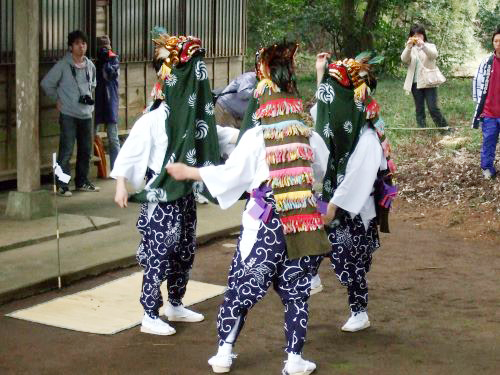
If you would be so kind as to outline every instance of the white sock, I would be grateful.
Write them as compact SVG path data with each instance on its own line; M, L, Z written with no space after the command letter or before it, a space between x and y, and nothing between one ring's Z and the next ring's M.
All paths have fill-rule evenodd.
M302 360L301 354L288 353L288 361L291 362L298 362Z
M179 314L183 312L184 308L184 306L182 304L177 306L172 305L169 301L168 303L170 307L170 308L174 314Z
M232 354L232 351L233 345L236 335L237 328L239 324L241 317L238 317L237 321L236 322L231 331L227 337L226 340L231 341L229 342L224 342L218 349L217 355L228 355Z
M224 343L223 345L219 346L218 350L217 355L228 355L232 354L232 352L233 344L229 343Z

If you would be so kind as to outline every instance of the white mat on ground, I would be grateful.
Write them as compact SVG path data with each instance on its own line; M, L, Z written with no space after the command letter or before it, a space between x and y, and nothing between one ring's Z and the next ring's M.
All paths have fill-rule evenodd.
M142 319L143 311L139 298L142 281L142 272L138 272L128 276L115 280L94 288L59 298L28 308L15 311L6 315L11 317L62 328L84 332L100 334L113 334L138 325ZM189 281L183 302L186 307L214 297L223 293L226 287L195 281ZM161 288L165 302L167 294L165 281Z

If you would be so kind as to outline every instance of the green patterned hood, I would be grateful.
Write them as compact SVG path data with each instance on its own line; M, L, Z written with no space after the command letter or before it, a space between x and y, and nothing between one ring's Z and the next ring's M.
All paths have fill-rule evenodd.
M185 63L175 67L165 81L163 89L167 111L167 118L165 122L165 127L168 140L168 147L163 161L161 173L150 186L130 197L130 201L141 202L170 202L190 194L193 190L193 181L176 181L169 175L165 169L166 164L173 162L180 162L191 166L200 167L219 164L220 156L211 90L202 50ZM194 184L199 190L203 190L202 184Z

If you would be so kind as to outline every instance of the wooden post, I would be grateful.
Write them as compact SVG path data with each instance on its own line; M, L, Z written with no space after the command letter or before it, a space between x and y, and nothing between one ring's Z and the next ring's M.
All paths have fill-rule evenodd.
M33 219L53 214L53 202L48 191L40 190L40 158L39 135L39 23L39 0L19 0L14 3L15 59L17 63L15 71L16 85L16 135L17 165L17 191L10 191L7 203L6 215L13 218L22 219Z
M38 109L39 103L39 0L20 0L15 2L14 9L15 44L15 61L18 62L16 68L16 127L17 149L17 184L19 192L31 192L40 188L39 113Z

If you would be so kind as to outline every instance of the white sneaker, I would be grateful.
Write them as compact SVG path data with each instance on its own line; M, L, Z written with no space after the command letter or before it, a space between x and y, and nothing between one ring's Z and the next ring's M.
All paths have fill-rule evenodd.
M321 284L321 280L319 274L318 274L314 276L311 281L311 289L310 294L311 296L322 291L323 289L323 285Z
M141 328L141 332L146 333L158 335L172 335L176 333L176 330L167 323L163 321L159 318L154 319L150 317L145 313L142 321Z
M482 170L483 177L488 180L493 178L494 175L492 174L490 170L486 169L484 170Z
M200 322L204 320L204 315L200 314L186 308L182 305L174 307L168 301L165 306L165 310L164 313L166 317L167 317L169 321L190 322Z
M305 360L301 358L297 361L285 361L285 365L282 371L282 375L308 375L312 373L316 368L316 364L310 361Z
M205 197L202 195L198 193L195 193L195 199L197 203L202 204L208 204L209 202L209 200Z
M226 373L230 371L230 368L232 364L233 359L237 357L237 355L235 354L218 354L209 359L208 364L213 367L212 368L214 373Z
M345 324L341 329L343 331L350 332L354 332L362 330L367 328L370 327L370 322L368 316L366 312L360 312L356 313L351 313L350 317Z

